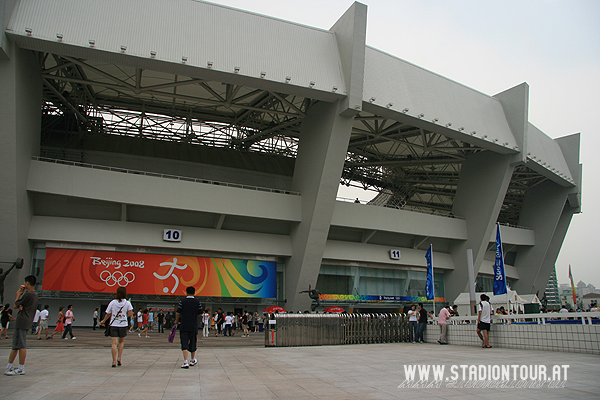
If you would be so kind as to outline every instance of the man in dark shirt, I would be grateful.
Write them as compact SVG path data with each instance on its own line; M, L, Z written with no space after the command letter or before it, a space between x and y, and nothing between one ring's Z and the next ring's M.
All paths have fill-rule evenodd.
M422 303L419 303L418 306L419 308L417 332L417 340L416 338L417 343L425 343L424 340L424 332L427 326L428 315L429 316L431 316L431 314L427 312L424 308Z
M9 356L9 360L5 371L5 375L25 375L24 367L26 356L26 336L28 331L31 327L34 316L37 308L38 300L38 296L34 289L36 281L36 277L32 275L26 276L23 284L16 293L16 299L14 304L14 308L19 310L15 322L15 331L13 336L12 349ZM19 357L19 365L17 369L12 369L12 365L18 353Z
M158 327L159 333L164 333L164 323L165 315L164 315L162 310L160 310L158 316L157 315L158 323Z
M179 302L176 312L175 319L175 324L178 324L181 317L180 334L181 348L183 353L184 363L180 368L188 369L189 367L197 364L197 360L195 357L197 346L198 320L198 315L202 314L202 307L200 301L194 298L195 288L191 286L186 288L186 292L187 296ZM188 352L191 353L191 358L188 363Z

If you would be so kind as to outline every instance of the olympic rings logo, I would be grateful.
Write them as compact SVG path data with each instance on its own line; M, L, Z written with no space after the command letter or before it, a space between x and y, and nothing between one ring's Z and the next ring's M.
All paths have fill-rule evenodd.
M106 283L110 287L117 285L122 286L126 286L135 280L135 275L131 272L127 272L124 274L120 271L115 271L112 273L107 270L103 270L100 274L100 279ZM125 280L124 284L120 283Z

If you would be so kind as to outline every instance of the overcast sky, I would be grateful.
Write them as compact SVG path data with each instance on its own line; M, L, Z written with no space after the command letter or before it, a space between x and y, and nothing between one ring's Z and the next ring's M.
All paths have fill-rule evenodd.
M571 263L575 284L580 280L600 288L600 262L594 255L600 220L600 208L593 206L600 195L600 155L594 156L593 151L600 152L600 131L592 119L600 117L600 0L452 0L364 0L368 7L367 44L491 96L526 81L530 86L529 121L552 138L581 132L581 161L583 165L582 213L574 216L556 264L559 283L568 283L568 267ZM328 30L354 2L347 0L217 0L212 2ZM348 194L366 200L372 198L372 192Z

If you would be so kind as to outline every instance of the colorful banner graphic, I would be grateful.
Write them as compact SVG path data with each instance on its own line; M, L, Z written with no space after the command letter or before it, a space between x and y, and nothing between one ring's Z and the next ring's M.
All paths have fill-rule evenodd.
M379 303L384 302L427 302L428 300L423 296L393 296L371 295L353 295L331 294L320 294L319 297L320 300L348 301L353 302L375 302ZM435 301L441 302L445 302L445 297L435 297Z
M85 250L59 249L47 248L42 289L54 291L67 291L113 293L119 285L126 287L128 294L171 295L184 296L186 287L193 285L196 289L196 296L258 298L276 298L276 263L271 261L258 261L151 254Z
M432 258L432 245L430 245L428 250L425 255L427 266L426 294L426 300L434 300L434 278Z
M507 290L503 252L500 231L500 226L497 222L497 231L495 249L494 281L493 282L493 295L507 294Z
M572 290L573 304L576 309L577 307L577 298L576 289L574 283L573 277L571 271L571 265L569 265L569 277L571 285Z

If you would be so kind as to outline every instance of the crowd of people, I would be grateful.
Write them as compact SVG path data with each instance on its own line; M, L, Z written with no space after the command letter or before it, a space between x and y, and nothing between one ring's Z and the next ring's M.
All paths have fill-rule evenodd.
M49 310L49 305L45 305L43 309L36 308L30 326L32 336L37 334L37 340L51 339L58 333L61 338L67 340L77 339L73 334L72 325L75 318L73 311L73 305L68 305L66 313L63 306L59 307L57 318L55 322L56 326L53 331L49 331L49 325L52 317ZM10 303L0 306L0 339L10 339L8 335L8 329L11 322L16 322L16 318L13 315L13 310ZM42 333L45 337L42 339Z
M226 313L220 308L211 315L209 310L205 311L202 321L204 325L203 330L203 337L209 337L211 328L214 332L214 336L232 336L238 333L242 333L241 337L249 337L250 332L262 332L263 326L264 316L256 312L252 313L247 311L237 313L231 312Z

